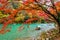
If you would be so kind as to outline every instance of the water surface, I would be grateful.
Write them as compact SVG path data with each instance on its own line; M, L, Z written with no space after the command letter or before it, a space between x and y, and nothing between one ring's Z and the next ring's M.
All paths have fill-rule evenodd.
M54 26L55 24L54 23L50 23L40 24L34 23L29 25L30 27L28 29L27 25L28 27L28 24L24 24L24 29L22 31L18 31L18 28L23 24L15 24L17 23L8 25L7 29L11 28L11 31L4 34L0 34L0 40L16 40L14 39L19 38L32 37L38 37L36 36L40 35L41 32L49 30L56 27ZM36 30L34 29L38 26L40 26L41 30ZM2 24L0 24L0 29L2 26Z

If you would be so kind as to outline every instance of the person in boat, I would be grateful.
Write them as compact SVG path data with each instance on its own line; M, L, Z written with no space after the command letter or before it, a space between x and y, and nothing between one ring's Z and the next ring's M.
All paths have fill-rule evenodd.
M35 28L35 30L40 30L41 29L39 25L38 27Z

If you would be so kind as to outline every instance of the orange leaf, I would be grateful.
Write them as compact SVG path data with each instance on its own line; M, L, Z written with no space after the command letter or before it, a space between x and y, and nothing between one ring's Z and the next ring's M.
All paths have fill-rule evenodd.
M34 2L36 0L29 0L29 2Z

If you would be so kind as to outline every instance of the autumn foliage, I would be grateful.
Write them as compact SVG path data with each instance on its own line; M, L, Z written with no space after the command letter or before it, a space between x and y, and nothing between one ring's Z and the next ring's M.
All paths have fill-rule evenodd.
M7 0L3 1L5 0L0 0L0 2L2 5L0 8L0 20L1 22L0 23L4 24L3 25L2 30L1 28L0 33L3 29L3 33L5 29L6 29L7 25L13 23L17 21L17 22L21 22L23 19L23 23L30 23L28 22L32 23L32 21L37 20L39 20L41 16L42 17L45 19L49 17L47 15L38 5L34 4L35 0L27 0L22 2L20 6L19 4L19 8L18 6L17 9L14 9L12 6L12 9L9 9L5 7L7 6L9 2ZM55 5L58 11L60 11L60 2L56 2L58 3L55 3ZM56 10L52 8L49 8L50 13L52 14L56 14ZM26 20L24 19L26 18ZM38 1L39 0L37 0L37 1ZM23 12L25 13L22 13ZM5 15L5 16L4 17L4 15ZM7 16L7 17L6 18L6 16ZM26 16L27 16L28 17L26 17Z

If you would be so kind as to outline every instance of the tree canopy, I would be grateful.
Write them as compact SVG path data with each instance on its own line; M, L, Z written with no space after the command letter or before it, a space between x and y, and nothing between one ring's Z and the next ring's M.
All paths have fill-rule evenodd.
M20 22L25 23L26 20L29 20L28 23L30 22L34 22L32 21L36 20L39 22L41 22L39 20L42 19L44 19L52 21L57 23L59 27L60 25L60 1L57 1L57 2L54 0L14 0L16 1L12 0L0 0L0 23L3 23L3 26L1 32L5 30L8 24L16 22ZM60 27L59 28L60 30ZM37 19L38 19L38 20L37 20Z

